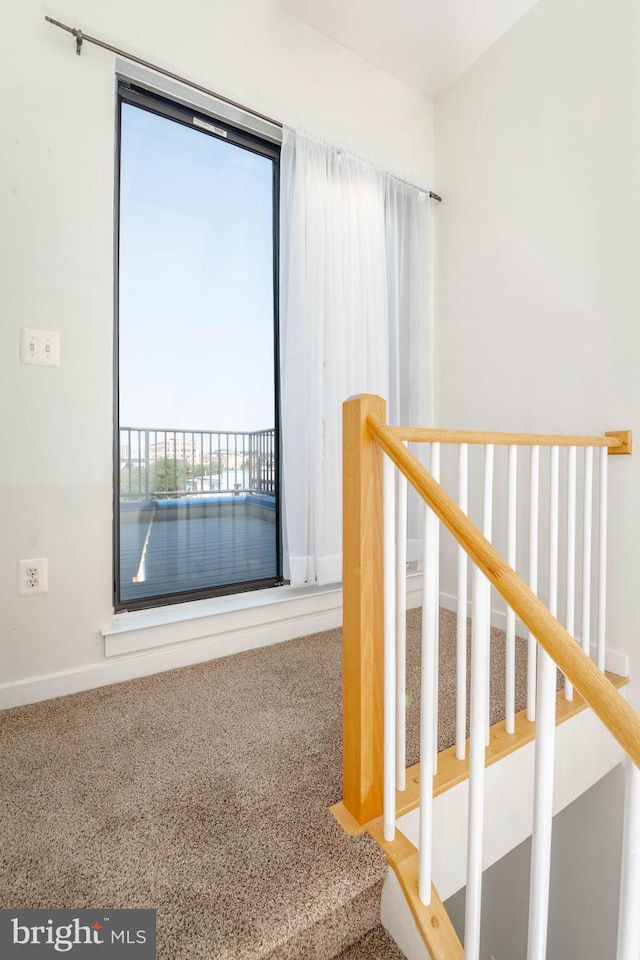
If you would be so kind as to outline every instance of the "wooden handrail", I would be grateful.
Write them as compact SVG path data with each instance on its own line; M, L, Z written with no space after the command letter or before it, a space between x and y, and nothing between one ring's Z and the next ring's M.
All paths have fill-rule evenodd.
M392 460L514 611L620 744L636 765L640 767L640 717L533 592L467 517L454 501L433 478L412 453L403 445L404 431L388 427L378 412L369 412L366 417L366 428Z
M632 431L609 431L603 436L563 435L454 430L412 427L388 427L398 440L413 442L437 442L454 444L507 445L534 446L578 446L607 447L610 454L632 454Z

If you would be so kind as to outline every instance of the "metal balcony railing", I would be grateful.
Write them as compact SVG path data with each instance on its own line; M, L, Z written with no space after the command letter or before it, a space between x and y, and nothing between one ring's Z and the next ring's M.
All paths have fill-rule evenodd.
M178 430L165 428L151 428L121 427L119 435L120 498L125 500L160 499L217 493L259 493L276 495L276 479L275 429L246 432Z

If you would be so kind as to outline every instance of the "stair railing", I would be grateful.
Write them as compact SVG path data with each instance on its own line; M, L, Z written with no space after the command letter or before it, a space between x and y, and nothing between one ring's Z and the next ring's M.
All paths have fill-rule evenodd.
M460 686L466 700L466 657L467 557L473 562L469 817L465 935L465 959L479 958L485 753L489 718L489 656L491 584L507 603L506 726L513 728L513 654L516 616L528 630L528 717L537 719L528 960L543 960L546 950L549 885L555 721L556 665L566 676L565 696L573 696L573 686L627 752L627 794L617 960L639 960L640 941L640 718L604 675L607 453L631 453L631 433L622 431L599 437L565 437L510 434L484 434L387 427L384 400L367 395L350 399L344 406L344 569L343 674L344 696L344 806L361 825L382 815L385 841L394 839L396 790L404 790L404 638L405 570L396 568L396 555L403 564L406 513L404 483L395 484L395 467L427 504L424 541L421 687L419 900L428 906L435 891L431 883L432 777L423 772L437 770L437 710L439 574L439 520L458 540L458 679L456 751L464 757L464 715L460 702ZM515 572L516 486L517 447L530 446L529 525L529 585ZM507 560L491 545L493 450L495 444L508 445ZM548 608L538 597L539 447L549 446L549 517ZM573 638L576 553L576 448L584 447L581 643ZM599 449L597 665L590 659L593 451ZM559 447L568 447L566 475L566 629L558 622ZM467 444L485 445L482 532L467 518ZM440 442L459 444L459 504L439 484ZM407 441L431 443L430 473L406 447ZM536 703L536 644L538 662Z

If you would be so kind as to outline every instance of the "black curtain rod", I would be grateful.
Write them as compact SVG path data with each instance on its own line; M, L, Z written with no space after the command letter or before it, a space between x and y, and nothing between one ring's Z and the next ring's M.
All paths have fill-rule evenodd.
M45 20L71 34L76 39L76 50L77 56L81 54L83 42L91 43L121 57L151 70L216 99L226 104L282 129L283 123L235 101L149 61L143 59L83 32L81 29L72 27L45 15ZM432 191L428 191L429 197L437 201L442 201L441 197Z

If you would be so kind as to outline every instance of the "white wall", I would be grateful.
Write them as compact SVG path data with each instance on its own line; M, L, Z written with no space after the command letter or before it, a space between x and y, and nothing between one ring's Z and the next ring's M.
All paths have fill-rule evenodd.
M636 0L542 0L460 78L436 103L436 165L443 202L439 215L439 258L437 318L437 423L442 426L545 432L599 433L609 429L640 428L640 287L637 281L640 231L640 6ZM640 563L640 457L610 458L610 584L608 618L610 645L631 654L631 674L640 667L640 638L636 613Z
M0 685L54 673L79 672L55 692L97 682L95 673L84 676L83 669L104 660L100 628L111 620L113 207L114 155L114 56L88 44L77 58L72 37L44 22L46 13L183 74L289 124L299 126L367 156L401 176L426 186L433 180L432 103L262 0L187 0L179 5L168 0L69 0L55 8L24 0L6 6L0 38L2 122L0 153L2 157L0 379L2 385L0 573ZM24 325L61 331L62 365L58 370L18 364L19 329ZM36 598L17 598L16 560L42 556L49 558L50 593ZM146 671L138 660L135 673Z

